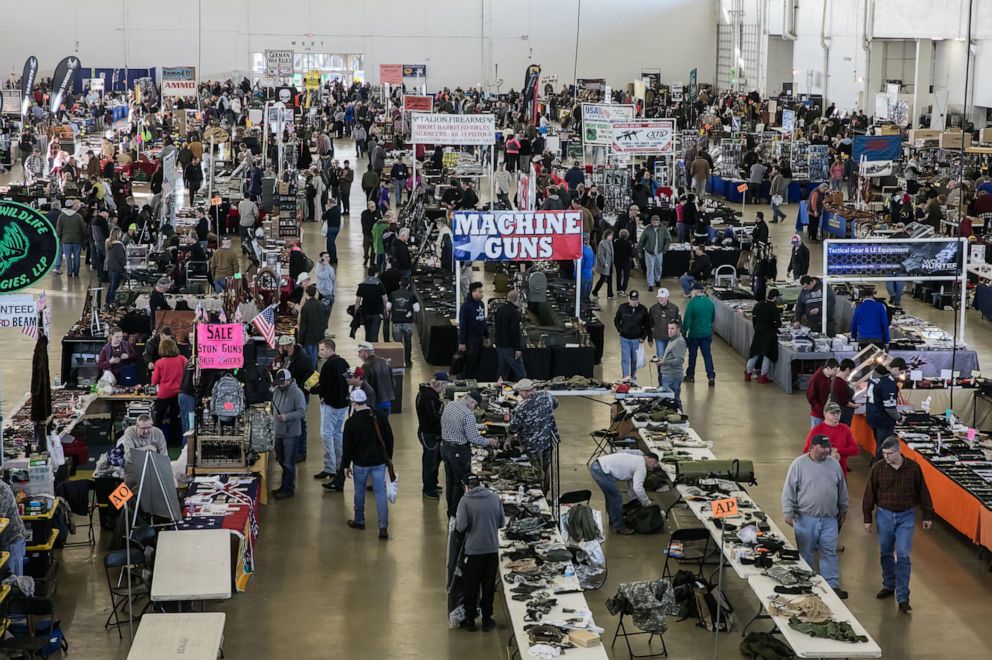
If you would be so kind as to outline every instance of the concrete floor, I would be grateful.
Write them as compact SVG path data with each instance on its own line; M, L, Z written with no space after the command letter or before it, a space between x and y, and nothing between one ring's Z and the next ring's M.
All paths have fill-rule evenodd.
M415 347L414 364L406 380L404 413L391 419L397 439L395 460L401 477L401 499L390 509L390 541L380 542L373 531L356 532L344 526L351 513L351 486L344 495L327 493L309 476L319 470L322 450L317 432L310 434L310 459L303 465L296 499L271 503L262 510L255 554L256 572L246 592L208 609L228 612L224 649L227 658L500 658L504 653L508 628L498 607L499 633L471 633L447 629L444 588L445 522L442 505L419 495L420 452L412 403L417 386L434 371ZM868 466L865 456L851 460L852 516L842 535L842 584L851 594L848 605L890 658L986 658L992 653L992 635L988 623L992 576L974 546L940 521L929 533L918 528L914 550L913 617L899 615L892 600L876 601L874 595L880 585L876 539L864 533L858 511ZM808 429L808 410L802 394L787 396L778 387L742 383L743 359L720 339L712 346L718 374L716 388L706 387L705 380L684 386L683 397L693 426L703 438L715 440L718 456L754 459L760 484L752 490L758 502L782 525L779 501L781 483L790 461L800 452ZM109 603L101 562L103 543L94 550L75 548L62 550L58 610L74 658L125 658L128 643L101 628ZM666 534L653 537L611 537L605 545L610 571L605 587L586 596L599 624L612 632L616 622L602 604L620 582L660 577ZM593 446L587 432L608 425L608 405L577 399L564 399L557 415L562 431L563 489L592 488L597 509L603 502L584 465ZM339 352L353 364L357 361L355 342L349 339L345 309L361 277L361 232L357 210L339 235L338 302L330 326L339 339ZM30 339L12 332L4 336L0 362L5 410L28 389L31 346ZM53 335L58 338L78 319L89 271L78 281L50 275L43 282L53 308ZM671 657L712 658L712 637L689 621L671 623L666 639ZM600 375L607 380L620 377L618 342L610 321L619 301L605 301L602 316L607 320L606 349ZM728 594L740 620L749 620L759 604L743 582L728 575ZM992 343L989 326L969 311L967 341L985 357ZM770 226L783 271L787 260L792 224ZM910 310L947 327L952 315L908 301ZM720 657L738 658L739 633L731 633L720 640ZM306 250L315 257L322 243L316 224L308 224ZM344 141L336 156L354 161L353 144ZM310 405L309 428L319 428L317 405ZM351 208L362 209L361 190L355 185ZM53 370L60 361L58 340L50 348ZM819 271L821 258L815 249L812 272ZM643 275L637 272L633 285L644 290ZM676 280L665 284L677 292ZM627 657L620 649L611 657Z

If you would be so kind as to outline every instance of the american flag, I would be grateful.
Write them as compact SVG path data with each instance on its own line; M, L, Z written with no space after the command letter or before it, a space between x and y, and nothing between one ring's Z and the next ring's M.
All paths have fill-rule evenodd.
M43 291L38 298L36 302L36 313L33 324L20 327L22 334L28 336L37 341L39 334L39 315L41 316L46 336L49 336L50 320L50 313L47 307L47 294Z
M270 349L275 348L275 305L270 305L255 316L251 323L265 340Z

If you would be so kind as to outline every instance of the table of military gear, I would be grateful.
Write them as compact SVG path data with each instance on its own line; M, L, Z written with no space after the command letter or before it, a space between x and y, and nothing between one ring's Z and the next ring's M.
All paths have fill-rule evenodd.
M677 483L677 460L715 461L716 457L711 448L687 425L667 425L668 429L653 431L648 429L650 422L631 419L632 434L643 451L654 451L662 459L661 467L675 486L678 496L709 533L717 546L723 543L721 550L724 560L737 576L746 580L762 605L752 623L768 608L769 598L783 595L776 592L774 587L785 585L782 581L769 576L772 570L755 562L761 555L750 550L737 536L738 531L751 525L760 526L763 532L762 543L768 543L768 539L782 539L785 552L795 553L794 546L771 519L763 512L745 491L732 487L738 485L730 481L725 492L718 492L718 497L732 497L737 500L740 512L737 516L724 518L722 524L728 524L726 533L713 521L710 500L715 497L695 486ZM837 636L849 635L850 642L810 635L793 628L788 618L774 615L770 617L798 657L808 658L863 657L881 657L881 649L821 576L815 574L800 556L787 570L805 578L809 591L820 597L829 612L829 623L822 633ZM615 410L634 409L632 405L617 401ZM820 629L812 628L819 635Z
M810 373L831 357L840 360L853 357L858 351L798 351L780 342L778 349L779 354L769 375L773 381L787 393L792 393L796 390L795 375L797 368ZM723 300L711 295L715 308L713 327L714 333L722 338L744 357L748 357L754 330L750 319L735 311L733 307ZM910 364L920 362L919 368L925 377L935 377L940 375L942 369L951 367L952 350L891 350L886 352L893 357L902 357ZM976 350L963 348L957 351L954 362L954 370L966 376L980 367ZM813 363L803 368L800 363Z

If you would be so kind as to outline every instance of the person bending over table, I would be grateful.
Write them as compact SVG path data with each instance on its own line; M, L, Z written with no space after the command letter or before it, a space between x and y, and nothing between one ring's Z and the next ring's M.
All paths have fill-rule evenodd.
M643 506L649 506L651 502L644 489L644 481L649 471L653 471L658 467L659 459L656 454L649 452L642 455L632 453L620 452L599 457L590 465L590 473L603 492L611 528L614 532L626 535L633 534L634 530L626 526L623 517L623 498L618 485L618 481L626 481L628 494L636 497Z

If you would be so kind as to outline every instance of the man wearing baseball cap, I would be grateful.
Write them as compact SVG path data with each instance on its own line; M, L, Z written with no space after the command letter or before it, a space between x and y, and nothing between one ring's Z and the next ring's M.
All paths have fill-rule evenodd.
M418 420L418 439L422 447L422 488L423 496L435 500L439 499L440 486L438 484L438 478L440 458L440 446L442 434L441 419L444 406L442 396L449 379L447 372L441 371L435 373L432 381L420 385L415 404Z
M621 360L622 376L636 382L637 358L637 353L642 343L650 333L650 321L647 309L640 304L638 291L633 290L628 293L628 303L619 305L614 318L614 325L620 336Z
M345 477L354 479L354 517L346 522L349 527L359 530L365 530L365 512L366 484L370 478L375 495L380 539L388 540L388 501L386 488L387 464L391 461L393 452L393 433L388 420L384 414L369 407L366 393L360 389L350 392L352 413L344 426L342 467Z
M286 499L295 495L297 454L302 422L305 418L307 403L305 395L287 369L279 369L275 374L273 381L274 385L272 392L271 410L273 418L273 430L277 459L282 469L282 482L280 488L273 490L274 499Z
M832 455L832 446L827 435L816 435L811 439L808 453L796 458L789 468L782 491L781 499L785 522L795 529L796 544L803 559L815 570L814 551L819 553L819 572L841 599L847 598L847 593L839 585L840 569L837 554L839 526L844 522L848 507L848 492L845 476L838 461Z
M445 405L441 417L442 440L441 447L441 457L445 467L445 485L447 504L447 514L449 518L456 515L458 503L463 493L458 485L464 476L471 472L471 446L494 447L499 445L499 439L486 440L479 432L474 412L477 406L482 404L482 396L477 390L473 390L460 398Z
M882 441L891 436L895 435L895 425L901 416L897 408L899 392L896 379L901 378L907 368L907 363L902 357L896 357L889 363L888 367L881 363L877 364L870 378L867 390L866 413L866 420L872 429L876 443L875 461L882 459L881 448Z
M273 363L273 370L284 369L288 371L305 397L309 394L304 386L306 381L314 373L313 365L309 357L291 335L281 335L277 341L278 355ZM296 453L297 462L305 462L307 455L307 425L305 414L301 422L301 430L299 436L299 442Z
M670 301L670 293L667 288L659 287L656 296L657 302L651 306L649 313L651 328L651 334L656 346L656 355L660 361L665 352L665 347L669 338L668 331L668 326L672 321L680 319L680 311L677 305Z
M358 344L358 354L363 363L362 367L369 385L375 393L375 403L370 406L384 413L388 417L391 411L391 404L395 396L390 365L385 359L375 355L375 350L373 344L363 342Z

